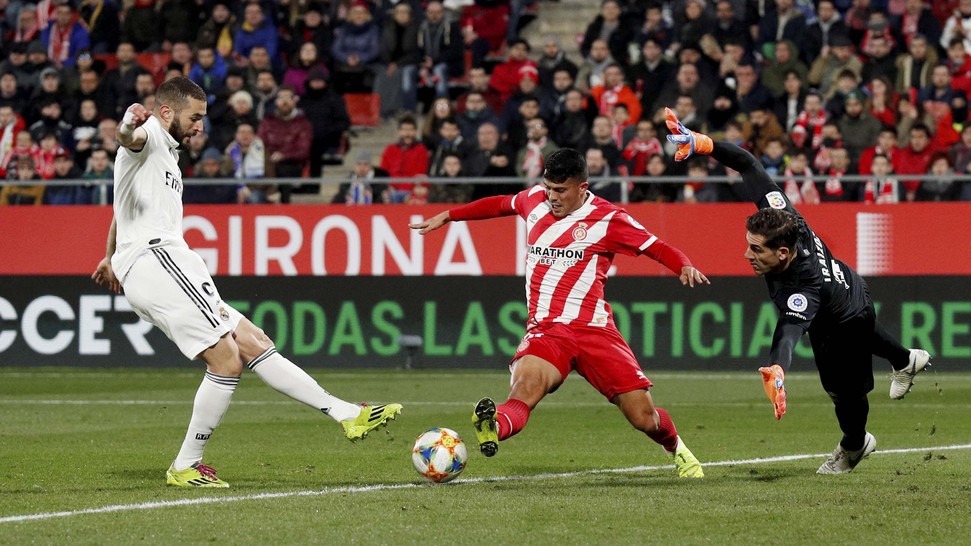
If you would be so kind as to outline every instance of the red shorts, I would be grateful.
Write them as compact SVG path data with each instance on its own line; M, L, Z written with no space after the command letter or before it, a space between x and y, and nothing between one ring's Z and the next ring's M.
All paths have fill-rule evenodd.
M645 376L632 351L617 329L612 325L601 327L547 323L529 330L518 347L513 362L526 355L538 357L553 364L564 379L574 369L609 400L617 395L636 390L649 389L652 385L651 381Z

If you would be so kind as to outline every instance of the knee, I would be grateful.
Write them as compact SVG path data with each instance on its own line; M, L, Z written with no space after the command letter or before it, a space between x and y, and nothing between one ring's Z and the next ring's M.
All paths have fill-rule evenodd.
M233 335L239 350L239 354L241 362L248 362L265 352L274 346L272 340L267 336L263 330L257 327L244 330L237 330Z
M635 428L645 434L652 434L658 431L661 427L661 419L652 406L644 406L640 404L634 405L621 405L621 410L629 423Z
M658 431L660 427L660 419L656 412L652 410L651 411L641 410L632 416L628 416L628 419L635 428L649 435Z
M237 377L241 376L243 368L238 347L231 337L227 335L220 339L219 342L202 353L201 358L206 364L208 371L214 374L227 377Z

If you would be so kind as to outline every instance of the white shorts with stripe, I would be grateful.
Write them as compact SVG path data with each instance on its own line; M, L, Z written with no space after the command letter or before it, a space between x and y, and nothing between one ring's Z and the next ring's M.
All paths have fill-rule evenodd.
M156 326L175 342L185 356L193 360L207 348L213 346L224 334L234 331L243 315L220 299L214 283L202 258L189 248L163 246L150 249L136 260L127 274L123 286L127 300L138 316Z

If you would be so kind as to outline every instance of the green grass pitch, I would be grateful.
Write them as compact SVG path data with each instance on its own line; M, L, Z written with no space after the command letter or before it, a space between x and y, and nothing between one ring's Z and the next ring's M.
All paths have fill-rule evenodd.
M397 421L355 444L346 441L334 421L269 389L253 374L244 375L230 410L208 446L206 458L233 487L228 490L188 490L164 486L164 472L178 450L202 370L33 370L0 368L0 544L181 544L204 543L243 544L555 544L959 544L971 539L971 374L925 372L903 402L888 399L889 373L880 372L872 398L869 429L878 439L878 451L847 476L816 476L815 471L840 438L831 405L813 373L795 373L788 376L789 414L775 422L757 373L650 373L656 402L670 411L682 437L706 467L705 480L678 480L670 461L652 441L630 428L619 412L577 376L539 404L523 434L502 443L496 458L480 456L469 423L473 402L486 394L502 402L508 392L508 374L491 372L405 371L359 372L311 371L325 388L350 401L402 402L406 408ZM411 466L410 449L418 433L435 426L453 427L470 445L470 459L461 479L446 485L423 484Z

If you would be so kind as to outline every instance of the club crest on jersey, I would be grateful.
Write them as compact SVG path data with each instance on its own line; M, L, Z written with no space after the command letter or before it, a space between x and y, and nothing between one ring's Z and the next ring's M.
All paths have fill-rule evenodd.
M625 215L628 222L634 227L640 230L645 230L645 229L639 222L629 215Z
M793 311L798 312L802 312L806 310L808 306L808 300L805 295L800 293L796 293L789 296L787 300L787 306Z
M785 200L781 192L777 191L773 191L765 195L765 197L770 207L776 209L784 209L786 205Z
M587 224L581 221L576 228L572 231L572 237L577 241L583 240L587 235Z

